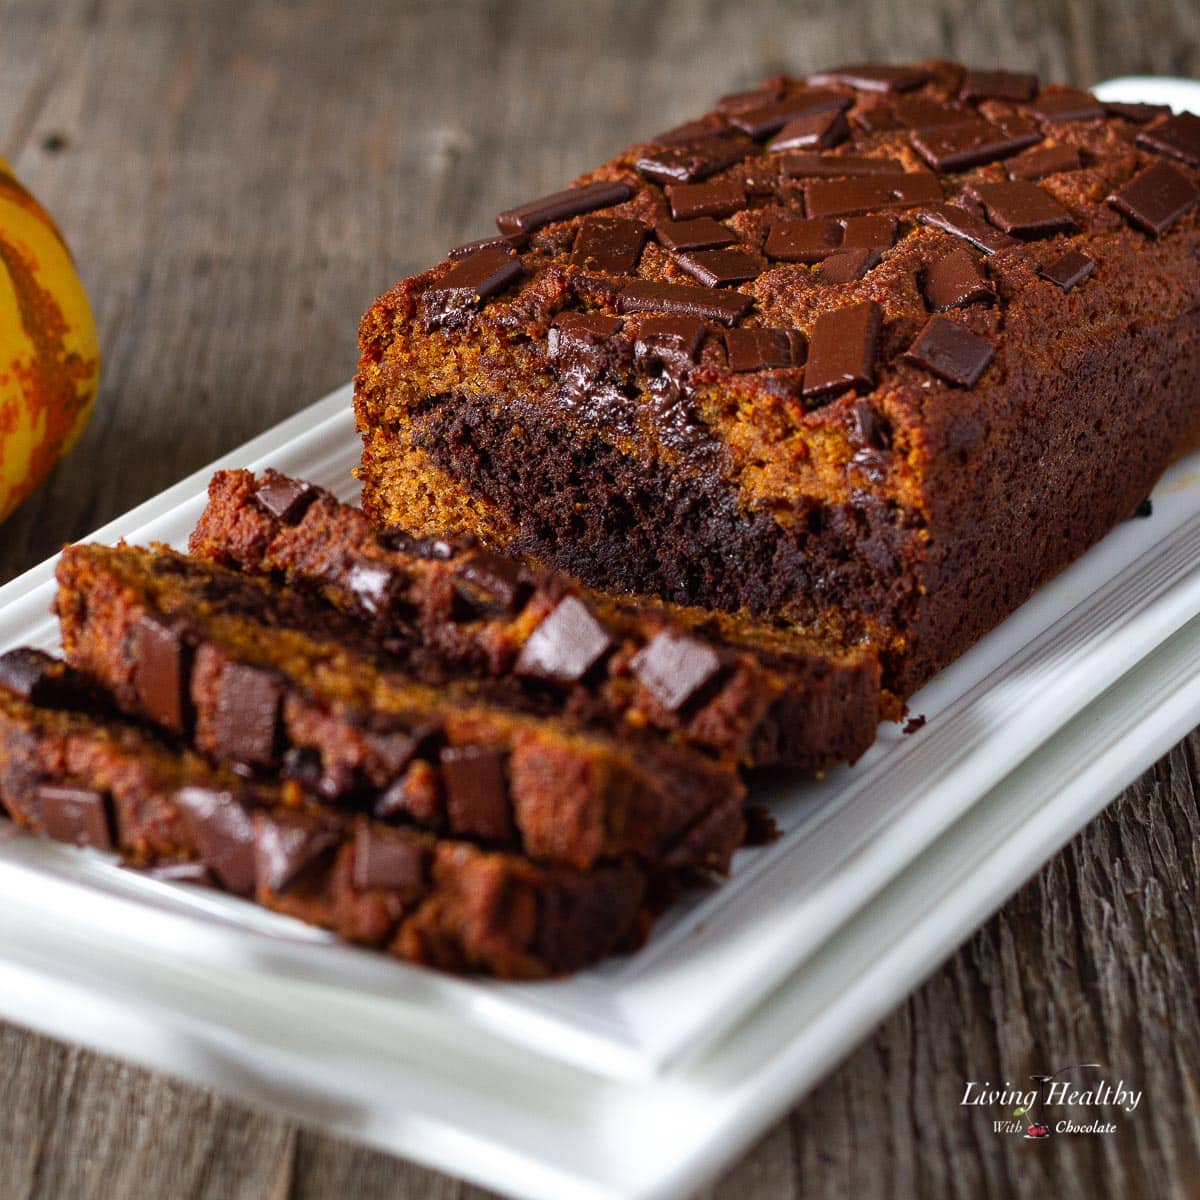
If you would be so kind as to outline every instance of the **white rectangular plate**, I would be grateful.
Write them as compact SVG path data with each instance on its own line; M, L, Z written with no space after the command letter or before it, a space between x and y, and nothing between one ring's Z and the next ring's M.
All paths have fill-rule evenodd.
M773 847L740 852L729 883L668 913L644 951L557 983L513 985L446 978L333 943L327 936L227 897L149 882L94 856L14 836L0 846L0 1013L235 1093L517 1194L544 1196L674 1195L723 1162L834 1061L1040 863L1200 716L1200 629L1188 621L1200 608L1200 456L1173 467L1155 492L1153 518L1125 523L913 699L928 723L912 736L889 726L861 763L810 783L779 782L763 793L785 834ZM344 389L223 459L223 465L275 466L351 496L358 449ZM204 503L205 470L97 532L99 539L182 543ZM0 589L0 644L53 644L51 561ZM1200 110L1200 84L1153 93L1139 80L1103 91L1109 99L1153 98Z

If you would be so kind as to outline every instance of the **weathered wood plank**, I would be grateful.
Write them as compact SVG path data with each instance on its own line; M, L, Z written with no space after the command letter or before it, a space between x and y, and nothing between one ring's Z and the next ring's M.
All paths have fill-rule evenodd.
M330 1L211 0L169 7L150 0L0 0L0 146L65 227L95 304L106 362L98 416L75 454L0 532L0 575L6 578L341 383L353 371L355 320L375 293L455 242L486 231L499 207L565 181L641 132L688 117L720 90L749 85L775 70L807 70L836 60L947 54L980 63L1022 63L1081 82L1138 72L1200 75L1200 7L1175 0L1045 0L1018 6L999 0L795 0L743 5L682 0L545 0L340 6ZM1200 1016L1198 738L1193 734L1075 841L706 1196L711 1200L833 1196L1186 1195L1200 1172ZM479 1190L142 1071L8 1027L0 1027L0 1195L28 1197L476 1197ZM1149 1095L1116 1138L1063 1139L1039 1148L992 1134L988 1116L957 1107L964 1079L1019 1077L1046 1064L1100 1058Z

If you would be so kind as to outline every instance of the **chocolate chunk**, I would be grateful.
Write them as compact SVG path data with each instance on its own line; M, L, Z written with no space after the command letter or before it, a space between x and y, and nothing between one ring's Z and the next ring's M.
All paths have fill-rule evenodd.
M735 291L725 291L687 285L668 284L637 280L625 284L618 295L618 306L622 313L658 311L715 320L730 326L746 314L753 305L752 298Z
M726 94L717 101L716 109L723 113L731 113L754 108L780 100L786 93L785 87L774 81L770 81L754 89Z
M349 565L344 581L347 590L353 598L359 611L371 617L387 616L405 589L406 578L397 568L377 560L360 559Z
M1172 113L1170 106L1153 104L1108 102L1103 104L1104 111L1107 115L1120 118L1136 124L1145 124L1161 116L1168 116Z
M725 225L710 217L702 217L684 221L662 221L654 227L657 240L668 248L677 251L716 248L732 244L738 240L735 234Z
M802 336L795 331L766 328L739 328L726 331L724 335L729 369L739 373L799 365L803 355Z
M421 299L424 323L429 328L435 328L479 306L484 300L501 293L524 274L520 257L498 248L481 250L460 260L425 292Z
M829 219L799 219L778 219L770 225L764 245L764 251L769 257L781 261L811 264L822 261L839 248L842 242L843 229L837 222Z
M897 125L912 131L923 131L974 123L979 120L978 114L972 109L964 105L918 96L900 98L889 107Z
M797 117L788 122L770 142L767 149L774 151L813 149L829 149L846 139L851 134L844 112L836 110L832 112L812 113Z
M744 249L725 249L701 250L676 256L678 264L692 276L708 287L715 287L743 282L756 278L764 270L764 264L758 256Z
M804 118L820 115L828 115L833 119L853 103L852 98L846 94L826 91L811 91L794 94L775 102L742 110L730 116L731 123L753 138L760 138L776 132L795 118ZM843 116L839 123L849 132Z
M996 292L989 282L982 266L966 247L959 246L947 252L930 264L924 277L924 294L933 311L944 311L977 303L992 304L996 299Z
M496 222L501 232L509 234L528 234L549 223L563 220L592 211L621 203L633 196L633 187L622 181L600 181L567 189L503 212L497 216Z
M522 589L521 566L517 560L489 551L477 551L468 558L458 570L455 580L455 590L478 613L495 616L512 614L519 606Z
M861 248L884 250L889 249L894 244L896 229L896 218L886 214L845 217L841 222L844 231L842 241L842 249Z
M455 547L445 539L430 537L418 537L404 530L393 527L380 530L376 536L386 548L418 558L448 560L454 557L456 553Z
M193 651L181 629L173 627L161 618L148 612L141 612L135 621L132 632L133 682L138 704L149 719L173 732L184 733L190 726L190 685Z
M1153 514L1153 505L1151 497L1148 497L1140 502L1131 515L1136 519L1143 519L1150 518Z
M1038 79L1037 75L1002 71L983 71L967 70L959 87L959 99L974 102L991 99L1022 103L1032 100L1038 90Z
M679 184L696 183L742 160L750 153L757 153L757 148L748 139L737 137L710 137L705 139L661 148L639 158L635 164L639 172L651 180L665 184Z
M532 632L522 648L515 665L516 674L566 684L579 682L614 645L610 636L583 601L573 596L566 596Z
M696 699L717 679L721 671L720 659L712 647L694 638L665 631L655 635L630 661L630 667L635 677L668 712L679 712Z
M506 779L505 754L488 746L443 746L440 755L447 810L452 830L458 834L476 837L498 842L510 842L513 838L514 832Z
M853 423L853 440L859 445L874 451L886 451L892 448L892 425L868 400L860 399L854 402L850 411Z
M1051 122L1101 119L1104 115L1104 109L1094 96L1080 89L1061 87L1042 92L1031 105L1032 111L1042 119Z
M244 895L253 891L255 880L255 861L253 828L250 816L241 801L232 792L203 787L185 787L176 792L174 800L199 856L209 867L224 887L237 894Z
M740 180L718 180L704 183L668 185L665 190L675 220L681 220L704 216L724 217L745 208L747 201L744 185Z
M381 829L365 822L356 826L352 875L354 887L359 890L379 889L419 894L428 886L431 858L428 846L418 837L405 833Z
M453 247L448 253L448 257L453 260L469 257L481 250L488 249L498 249L515 254L518 250L523 239L519 236L496 234Z
M1042 277L1058 285L1064 292L1068 292L1088 278L1096 267L1096 261L1077 251L1071 250L1054 260L1038 272Z
M89 708L98 704L98 699L83 676L46 652L29 647L17 647L0 655L0 685L21 699L36 706L62 708Z
M654 135L649 141L657 145L668 146L700 141L714 137L728 136L731 132L723 123L719 124L711 119L700 119L684 123Z
M222 758L250 764L269 765L276 760L279 749L282 699L284 690L282 680L269 670L239 662L227 662L221 670L214 733L214 752Z
M609 363L611 357L607 344L621 329L623 323L620 318L597 312L582 313L564 312L555 317L548 334L548 354L569 375L578 375L580 385L585 387L597 379Z
M1182 112L1137 133L1135 140L1137 145L1148 150L1174 158L1194 167L1200 167L1200 116L1187 112Z
M1000 159L1041 141L1042 133L1030 124L1012 122L1006 129L985 120L912 133L912 145L924 160L936 170L942 172L959 171Z
M858 109L854 115L854 122L860 129L869 134L892 132L901 128L900 122L897 118L891 104L878 103Z
M976 184L973 188L974 193L983 204L989 221L1007 233L1026 240L1044 237L1074 229L1075 221L1071 214L1047 192L1034 183L1021 180Z
M255 488L254 497L257 504L268 513L284 524L291 526L298 524L310 505L317 497L319 490L307 482L290 478L272 471L267 473L266 478Z
M363 737L380 766L389 775L396 776L408 767L416 756L430 756L441 742L443 735L442 726L435 721L414 722L407 716L381 722L377 719Z
M216 883L214 875L205 864L199 861L191 860L158 864L141 870L140 873L159 882L206 887L213 887Z
M938 228L962 238L988 255L1020 245L1017 240L1003 233L982 219L956 205L942 204L923 210L918 218L921 223Z
M936 175L921 172L871 178L815 179L803 184L809 217L852 215L883 208L903 208L939 202L943 197Z
M952 384L965 387L973 387L994 356L994 347L990 341L974 333L962 325L943 316L932 316L914 343L905 353L904 357Z
M860 279L880 262L880 256L877 250L866 248L854 248L840 251L826 258L822 263L820 268L822 280L832 284L844 284Z
M1081 152L1076 147L1064 145L1056 145L1049 147L1035 149L1022 154L1008 161L1005 167L1010 179L1034 181L1050 175L1081 169L1082 164Z
M631 273L636 267L647 233L645 225L638 221L609 217L591 217L581 221L575 240L571 260L573 264L584 269L601 271L619 275Z
M706 327L700 318L680 315L651 316L640 322L634 347L634 360L639 371L653 378L666 377L677 391L683 387L687 369L695 359L706 333Z
M780 161L781 174L789 178L849 178L865 176L896 176L904 173L903 165L899 160L888 158L824 154L808 154L804 155L785 155Z
M38 814L47 836L55 840L109 851L114 845L112 813L106 793L85 787L68 784L41 783L37 786L36 795Z
M866 390L873 386L876 353L883 312L879 304L869 301L826 312L818 316L809 339L808 361L805 370L803 393L807 400L828 397L849 389Z
M1157 162L1140 172L1109 198L1109 202L1135 226L1158 237L1195 206L1200 197L1200 191L1182 172L1166 162Z
M865 91L882 92L904 92L912 90L929 81L931 77L929 70L915 66L889 66L873 64L855 64L808 76L806 82L811 85L820 86L841 84Z
M336 832L315 817L306 814L281 812L271 815L260 813L253 818L253 854L257 889L279 894L286 891L297 882L302 874L338 843Z

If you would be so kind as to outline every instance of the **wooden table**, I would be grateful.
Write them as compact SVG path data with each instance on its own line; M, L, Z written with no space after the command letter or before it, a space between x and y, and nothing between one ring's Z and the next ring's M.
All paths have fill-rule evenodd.
M1200 76L1200 7L1188 0L996 0L843 0L839 3L533 0L528 3L312 3L0 0L0 149L59 220L77 256L99 320L105 375L94 421L75 454L0 532L0 576L7 578L344 382L354 369L356 317L391 282L487 228L499 207L554 188L640 133L690 116L718 91L748 86L771 72L866 58L952 55L980 64L1017 64L1081 83L1137 72ZM752 1200L798 1196L902 1197L1195 1195L1200 1185L1200 808L1200 736L1192 734L1112 805L707 1195ZM443 1198L480 1193L454 1181L129 1066L0 1025L0 1197ZM958 1106L965 1079L1020 1080L1043 1065L1095 1060L1147 1093L1139 1110L1110 1137L1061 1137L1039 1147L991 1132L991 1113Z

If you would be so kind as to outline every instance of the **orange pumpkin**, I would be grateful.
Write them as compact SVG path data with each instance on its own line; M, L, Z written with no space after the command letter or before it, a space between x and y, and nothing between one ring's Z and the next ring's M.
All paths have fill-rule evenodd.
M79 437L91 413L99 377L99 356L94 320L72 257L51 217L21 185L6 162L0 158L0 520L7 516L42 480Z

